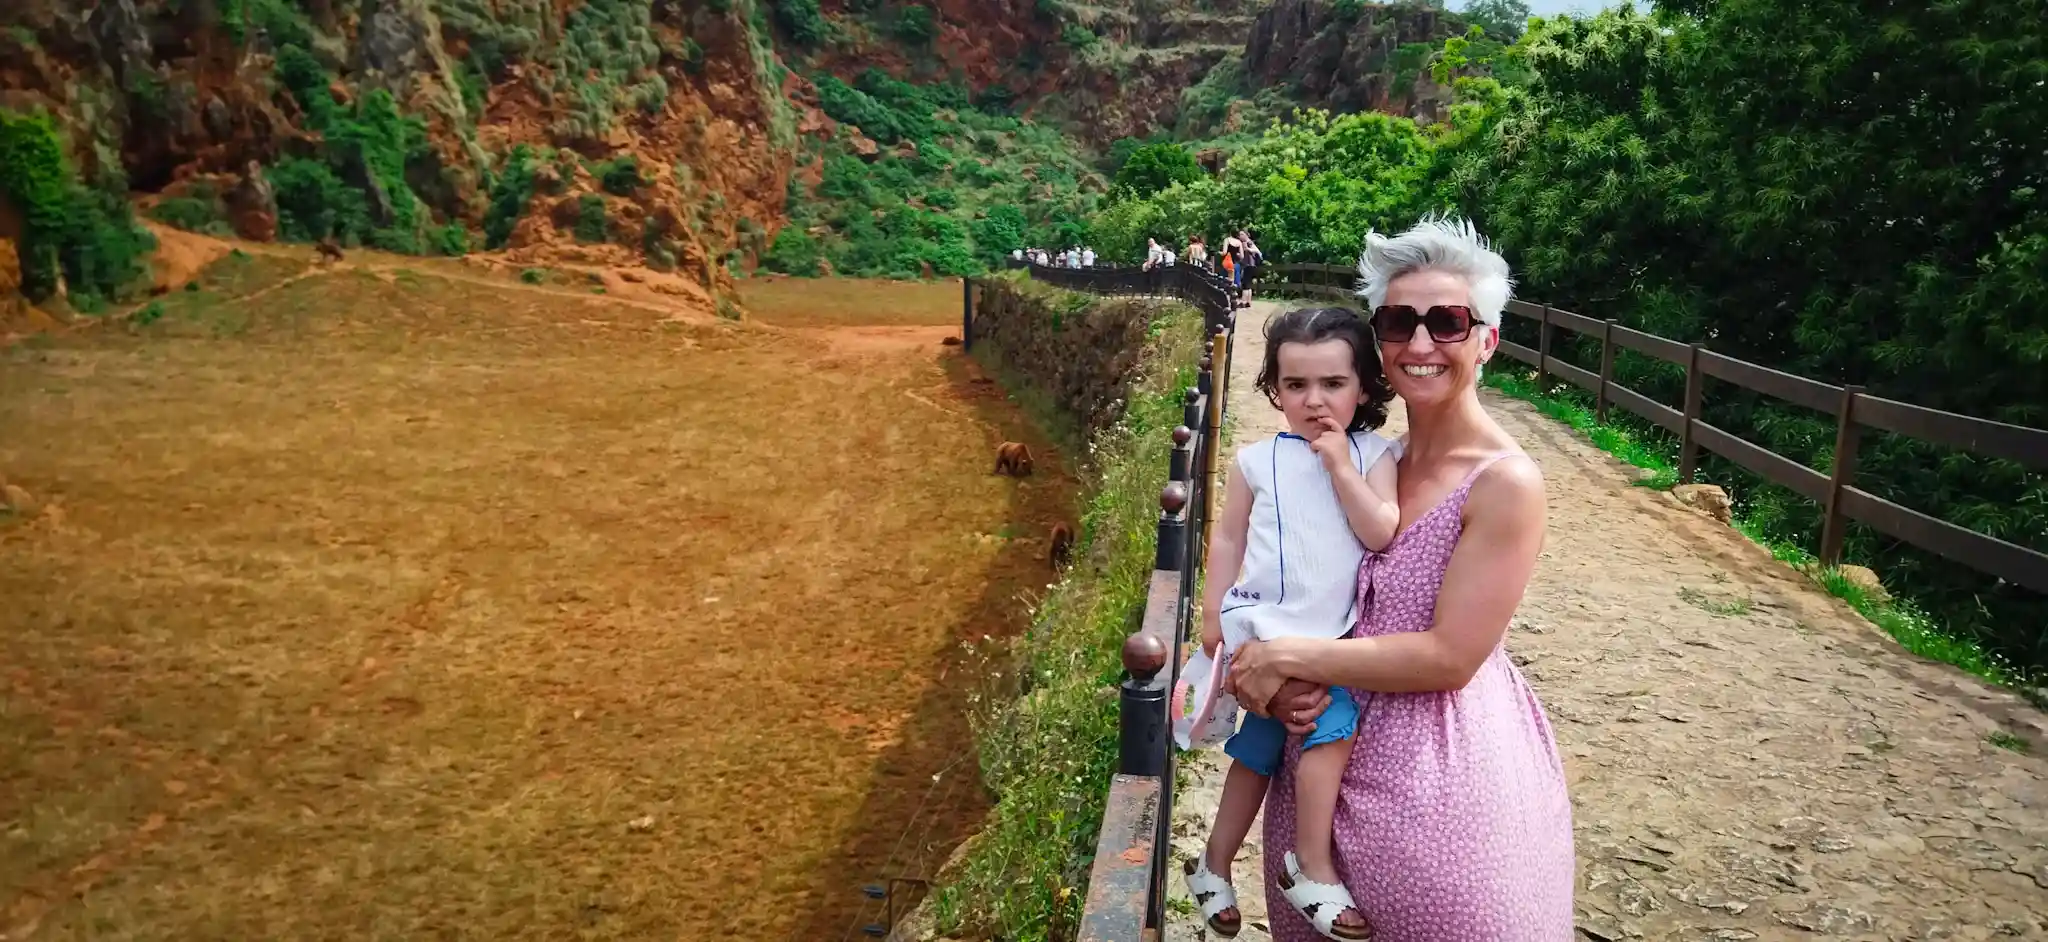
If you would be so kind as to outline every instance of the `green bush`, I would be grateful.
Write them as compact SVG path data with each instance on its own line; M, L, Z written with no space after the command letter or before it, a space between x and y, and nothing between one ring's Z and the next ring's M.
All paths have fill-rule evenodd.
M578 241L588 243L601 243L608 240L608 226L606 205L603 198L594 194L584 196L579 200L577 217L573 229L574 234Z
M149 210L148 214L151 219L182 230L220 236L232 235L233 231L226 219L224 210L217 196L207 188L194 186L186 195L164 198Z
M504 248L519 219L524 215L535 188L536 176L534 166L535 158L529 145L521 144L515 146L507 156L503 167L489 183L489 201L484 220L484 246L489 249Z
M147 273L145 259L156 243L134 222L124 182L115 172L91 186L81 181L67 159L55 124L47 114L0 111L0 193L22 213L24 229L19 251L23 294L32 301L42 301L56 292L60 272L75 306L88 310L101 299L121 297Z
M815 46L831 35L831 27L821 11L818 0L776 0L775 7L776 21L792 39L805 46Z
M470 251L470 237L467 229L458 222L451 222L436 229L434 236L434 247L440 254L451 257L462 257Z
M636 158L630 154L597 164L591 168L605 191L617 196L630 197L647 183L638 169Z
M361 191L346 184L325 162L303 158L286 157L264 172L271 184L278 208L279 234L288 241L314 241L330 236L347 245L360 244L370 227L367 205Z
M762 266L771 271L807 277L816 277L819 273L820 250L815 240L800 228L793 226L786 226L779 232L762 260Z
M919 5L907 5L898 12L892 31L897 38L912 44L921 44L929 42L936 34L935 16L930 8Z

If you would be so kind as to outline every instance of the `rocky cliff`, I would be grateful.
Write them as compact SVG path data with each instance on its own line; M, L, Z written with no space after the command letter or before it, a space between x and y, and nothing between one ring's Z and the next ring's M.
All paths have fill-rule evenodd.
M1244 47L1244 72L1253 88L1286 86L1295 102L1340 113L1373 110L1436 121L1450 101L1449 90L1433 81L1426 62L1447 38L1465 33L1466 24L1459 16L1426 6L1346 3L1329 0L1277 0L1259 14Z
M501 249L514 258L546 256L601 263L644 260L683 271L712 293L729 277L718 262L779 217L795 150L795 121L761 16L749 0L594 0L578 5L512 0L19 0L0 11L0 109L53 116L76 178L97 183L120 178L169 223L262 239L327 237L413 252Z
M1341 111L1373 108L1430 119L1447 96L1428 80L1423 59L1462 23L1438 10L1329 0L805 0L16 0L0 5L0 153L0 237L19 259L21 293L38 300L69 287L107 294L147 241L125 223L124 194L163 224L260 240L335 240L412 253L494 252L517 264L642 265L681 273L713 305L737 272L765 255L800 199L826 259L881 273L953 268L971 253L993 258L1020 237L1071 230L1101 187L1084 161L1116 140L1183 126L1193 105L1236 113L1236 98L1263 95L1268 105L1235 128L1197 122L1205 134L1247 129L1294 101ZM839 157L867 163L878 185L858 183Z

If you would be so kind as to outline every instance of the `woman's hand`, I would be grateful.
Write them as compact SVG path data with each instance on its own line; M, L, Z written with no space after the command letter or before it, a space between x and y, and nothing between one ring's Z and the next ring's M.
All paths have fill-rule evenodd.
M1309 682L1296 680L1285 675L1281 669L1289 639L1278 639L1271 641L1247 641L1233 657L1225 688L1247 709L1258 715L1280 719L1293 733L1303 733L1312 728L1314 720L1328 705L1327 687Z
M1272 716L1281 721L1291 735L1305 735L1314 730L1316 720L1331 703L1328 687L1299 679L1291 679L1282 685L1269 704Z

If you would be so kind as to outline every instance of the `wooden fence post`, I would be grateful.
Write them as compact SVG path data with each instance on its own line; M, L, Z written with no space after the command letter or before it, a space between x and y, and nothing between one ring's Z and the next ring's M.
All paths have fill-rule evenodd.
M1679 477L1680 483L1689 484L1694 483L1697 455L1697 445L1694 432L1694 425L1700 417L1702 402L1704 377L1700 369L1700 356L1704 349L1702 344L1692 344L1689 350L1683 408Z
M1820 561L1823 566L1837 566L1840 562L1848 519L1841 508L1841 500L1846 488L1853 485L1859 440L1858 425L1854 416L1854 403L1863 390L1862 386L1848 385L1843 387L1838 410L1838 430L1821 540Z
M1612 380L1614 355L1613 334L1616 323L1612 318L1605 320L1602 334L1601 361L1598 387L1596 393L1596 421L1601 424L1607 424L1608 401L1608 387Z
M1551 329L1550 319L1551 307L1546 304L1541 309L1539 321L1537 376L1537 392L1543 393L1548 391L1548 375L1547 362L1550 357Z

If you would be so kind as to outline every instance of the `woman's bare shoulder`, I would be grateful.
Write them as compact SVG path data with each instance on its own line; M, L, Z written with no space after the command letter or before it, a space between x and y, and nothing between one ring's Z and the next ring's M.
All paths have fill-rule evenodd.
M1523 511L1534 509L1539 515L1546 501L1544 480L1541 468L1526 452L1516 450L1495 460L1481 470L1473 482L1467 502L1467 508L1482 510Z

